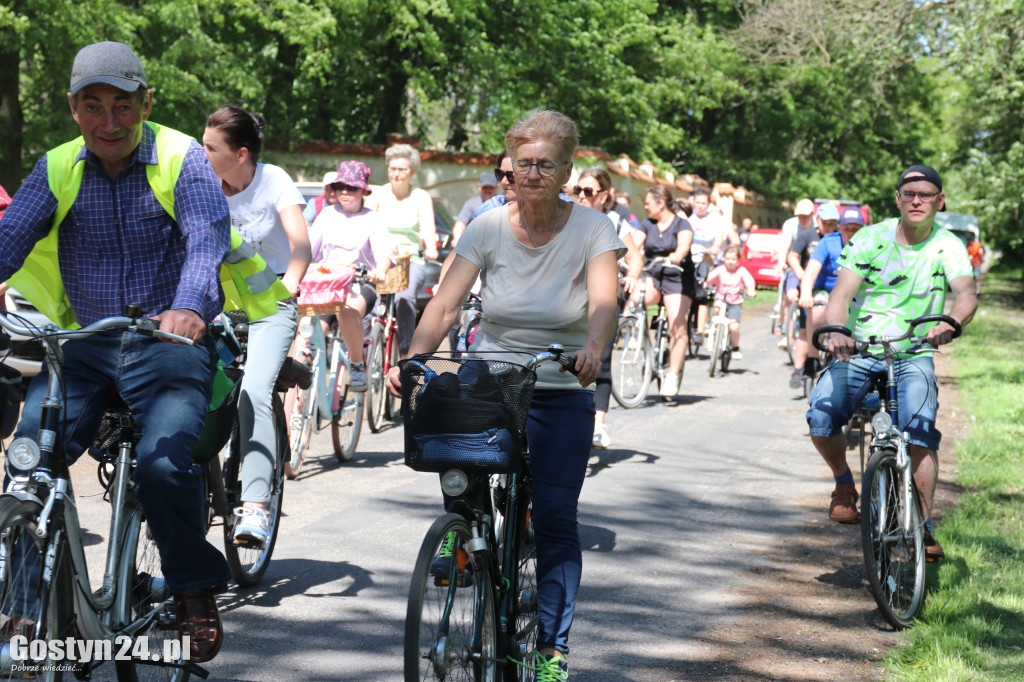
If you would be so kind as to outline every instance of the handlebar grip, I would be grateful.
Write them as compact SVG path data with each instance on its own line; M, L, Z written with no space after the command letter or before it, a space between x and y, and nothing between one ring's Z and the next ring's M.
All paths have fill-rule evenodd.
M575 376L579 376L579 372L575 366L575 354L568 356L563 356L559 358L559 363L569 372Z
M962 333L962 325L953 318L943 314L931 314L922 316L910 322L910 328L915 328L921 324L932 322L945 322L954 328L953 338L958 338Z
M814 333L812 339L812 344L818 351L828 352L831 350L826 346L821 344L821 336L826 333L839 333L847 336L852 337L852 332L848 327L837 325L825 325L817 328Z

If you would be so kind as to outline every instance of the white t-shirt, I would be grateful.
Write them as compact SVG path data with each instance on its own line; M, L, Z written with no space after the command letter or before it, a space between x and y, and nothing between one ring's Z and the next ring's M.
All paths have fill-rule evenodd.
M568 203L572 207L568 221L551 242L537 248L530 247L517 240L511 229L508 205L478 216L464 233L456 248L456 253L481 268L482 325L472 350L520 350L534 354L542 352L552 343L561 343L569 354L578 351L585 341L588 321L587 265L594 257L609 251L616 252L616 259L626 251L610 219L600 211ZM545 363L538 367L537 389L580 389L579 382L572 374L559 372L557 363ZM513 357L509 360L521 362L526 359Z
M286 271L290 258L290 245L280 217L280 211L292 205L304 206L305 202L287 172L281 168L270 164L258 163L252 182L241 193L226 197L230 212L232 226L237 230L245 241L253 245L275 273L282 274Z
M338 205L328 205L317 216L309 230L312 250L312 262L323 262L352 264L360 262L365 263L372 269L376 269L379 263L383 267L389 259L392 249L392 241L388 230L379 214L364 207L360 212L353 214L345 213Z
M695 212L687 219L694 233L691 249L691 258L696 264L701 261L705 252L712 247L719 235L725 233L727 229L725 219L715 211L711 210L702 218L698 217Z

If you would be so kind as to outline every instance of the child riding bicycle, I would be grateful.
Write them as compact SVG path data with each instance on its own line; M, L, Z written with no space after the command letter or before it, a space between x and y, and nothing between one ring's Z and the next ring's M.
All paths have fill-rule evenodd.
M745 297L754 297L756 294L755 281L747 269L739 265L740 247L729 244L724 251L724 264L717 267L708 274L706 284L715 288L715 306L724 306L725 314L731 321L729 325L733 359L741 360L743 356L740 351L740 324L742 309L742 303Z

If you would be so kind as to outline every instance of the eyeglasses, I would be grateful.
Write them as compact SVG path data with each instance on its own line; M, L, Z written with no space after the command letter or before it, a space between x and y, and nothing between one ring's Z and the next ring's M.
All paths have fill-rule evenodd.
M507 178L507 180L510 184L514 184L514 175L513 171L503 171L499 169L495 169L494 172L496 179L500 184L503 178Z
M580 195L582 193L585 197L589 199L600 193L603 190L589 187L582 187L577 185L573 187L573 195L576 196Z
M925 192L901 191L899 194L901 200L908 203L913 202L915 198L919 198L922 203L930 203L936 199L940 192Z
M550 177L554 175L557 170L563 163L544 160L537 162L530 162L527 160L513 160L513 169L516 175L527 175L532 166L536 166L540 175L544 177Z
M363 188L342 183L331 183L330 186L331 189L337 191L345 191L352 192Z

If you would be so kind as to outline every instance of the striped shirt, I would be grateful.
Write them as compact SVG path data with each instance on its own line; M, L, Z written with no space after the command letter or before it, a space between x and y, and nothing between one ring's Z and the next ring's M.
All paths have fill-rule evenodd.
M58 236L58 257L62 281L79 324L86 325L104 317L121 315L125 304L139 305L147 316L171 309L191 309L210 322L222 309L223 297L219 282L219 269L231 242L228 206L203 148L194 140L187 153L174 192L175 220L164 210L152 192L146 174L146 166L158 164L154 131L146 124L141 143L115 178L111 179L95 156L84 145L78 157L85 162L83 178L76 200L61 225ZM58 201L49 188L45 155L37 164L0 220L0 282L18 270L36 242L50 232Z

